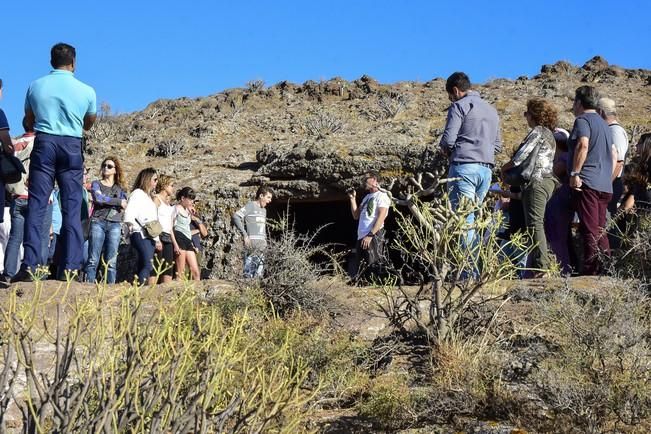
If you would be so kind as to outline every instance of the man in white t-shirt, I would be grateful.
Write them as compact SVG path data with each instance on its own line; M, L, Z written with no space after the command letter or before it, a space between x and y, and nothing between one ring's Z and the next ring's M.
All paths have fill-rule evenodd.
M598 103L599 109L599 113L608 125L612 136L612 152L616 161L613 170L613 196L608 206L608 210L613 216L616 211L624 189L622 175L629 144L628 136L624 128L618 123L616 105L614 100L605 97L600 99Z
M368 192L358 207L356 200L356 193L354 189L348 193L352 215L354 219L359 221L357 234L356 253L358 261L357 278L367 270L372 273L373 269L384 262L384 254L385 236L384 223L388 214L391 201L387 194L380 190L380 179L378 174L370 171L365 177L365 188Z

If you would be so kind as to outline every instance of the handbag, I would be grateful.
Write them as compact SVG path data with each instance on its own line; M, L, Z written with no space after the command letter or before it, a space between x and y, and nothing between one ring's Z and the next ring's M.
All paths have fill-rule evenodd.
M144 223L144 224L136 219L136 222L141 226L143 233L146 237L151 239L155 238L159 236L163 230L162 226L158 220L154 220Z
M172 243L172 239L170 234L165 232L161 232L159 236L160 241L163 243L169 244Z
M15 155L10 155L0 152L0 179L3 183L7 184L11 184L16 183L22 180L22 175L26 173L25 169L21 160L14 156Z
M502 181L511 186L522 186L526 184L531 180L536 164L539 151L543 143L539 143L530 153L520 165L513 167L504 172L504 175Z

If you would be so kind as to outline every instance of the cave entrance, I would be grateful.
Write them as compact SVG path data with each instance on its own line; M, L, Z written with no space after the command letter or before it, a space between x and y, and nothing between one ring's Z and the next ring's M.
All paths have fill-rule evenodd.
M340 200L276 200L267 206L267 219L279 220L283 215L288 214L290 221L294 223L294 229L299 234L313 234L320 228L319 232L314 239L314 243L318 245L331 244L330 250L343 255L340 264L350 277L356 272L355 249L358 222L352 218L350 210L349 199ZM384 224L387 232L387 248L391 242L392 234L396 229L395 214L392 209ZM325 257L316 257L316 262L325 262L330 260Z

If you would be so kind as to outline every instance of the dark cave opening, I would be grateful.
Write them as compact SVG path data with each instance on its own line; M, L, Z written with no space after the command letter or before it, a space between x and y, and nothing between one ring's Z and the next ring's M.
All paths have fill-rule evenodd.
M318 201L296 200L276 200L267 206L267 219L278 220L288 213L290 223L293 222L296 233L303 234L312 234L321 228L313 240L315 244L323 245L328 244L332 252L343 255L340 264L350 276L356 271L355 250L358 223L351 214L348 198L340 200ZM390 248L396 228L395 212L392 208L385 222L385 229L387 233L387 246L391 258L395 263L394 254ZM323 257L316 257L316 261L327 261L330 259Z

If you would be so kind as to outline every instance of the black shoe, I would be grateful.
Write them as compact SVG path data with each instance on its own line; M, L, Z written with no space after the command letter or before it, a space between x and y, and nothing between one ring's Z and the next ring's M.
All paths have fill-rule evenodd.
M0 284L9 284L11 281L11 277L3 273L1 274L0 275Z
M61 275L57 276L57 280L61 281L66 282L68 281L68 277L70 277L70 281L73 282L78 281L80 274L78 270L65 270Z
M10 283L23 282L33 282L34 280L33 276L32 275L27 269L23 268L21 268L16 275L15 275L10 279Z

